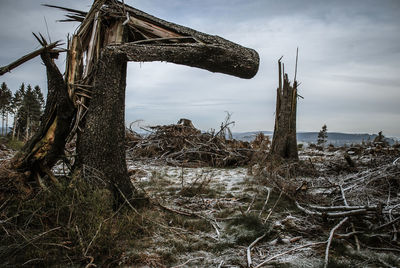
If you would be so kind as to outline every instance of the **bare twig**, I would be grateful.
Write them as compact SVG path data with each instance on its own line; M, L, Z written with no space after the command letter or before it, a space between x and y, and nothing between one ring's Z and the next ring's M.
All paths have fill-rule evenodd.
M318 242L314 243L308 244L301 246L297 247L284 252L273 256L265 260L261 263L256 266L255 267L255 268L259 268L263 266L267 263L271 261L272 260L277 258L295 251L300 249L308 247L312 247L322 245L327 243L325 242Z
M202 259L204 259L204 257L200 257L196 258L190 259L183 263L179 265L171 267L172 268L177 268L186 266L186 264L190 263L190 262Z
M324 268L326 268L328 267L329 257L329 248L333 238L334 234L335 231L349 219L350 218L346 217L337 224L330 232L329 239L328 237L327 244L325 253Z
M114 185L118 190L121 195L127 203L130 208L138 215L140 215L140 214L129 201L123 193L115 183Z
M400 216L390 221L389 222L379 226L373 229L375 231L390 225L400 220Z
M283 193L283 191L281 191L279 196L274 205L271 209L268 215L264 221L264 223L266 223L274 210L276 206L280 200L281 197Z
M98 235L101 229L103 223L102 221L99 225L99 226L95 234L90 242L87 247L84 253L84 256L87 256L87 254L92 244Z
M368 250L369 249L381 251L387 251L400 253L400 249L392 248L383 248L371 247L367 246Z
M337 238L342 239L346 238L350 238L352 236L356 236L357 234L361 234L364 232L356 231L352 231L352 232L344 234L335 234L334 237Z
M253 197L253 198L250 204L245 213L246 214L250 212L251 208L253 205L257 196L257 195L256 193Z
M339 186L340 188L343 201L346 207L349 207L344 191L344 190L341 184ZM356 243L357 250L359 253L360 249L360 245L358 237L356 234L354 234L354 238ZM354 224L355 223L351 222L351 225L353 233L355 233L356 233Z
M252 263L251 255L251 251L252 247L253 247L268 234L266 233L263 234L263 235L259 237L250 244L247 248L247 259L248 267L251 267Z
M268 186L266 189L267 189L267 197L259 214L259 216L260 218L269 200L271 190Z
M336 206L326 207L314 205L307 205L311 208L314 209L321 211L352 211L357 210L364 209L368 211L376 211L378 208L379 207L375 205L369 206Z
M356 209L348 211L340 212L332 212L324 213L316 211L312 211L307 209L303 207L296 201L296 206L305 213L309 215L315 216L319 216L323 217L324 216L332 218L339 218L349 216L359 215L363 215L367 214L367 209Z

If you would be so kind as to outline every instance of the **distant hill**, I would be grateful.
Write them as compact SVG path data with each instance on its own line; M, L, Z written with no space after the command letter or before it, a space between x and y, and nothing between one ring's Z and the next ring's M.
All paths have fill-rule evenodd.
M254 140L257 135L261 132L265 135L268 136L272 137L273 133L272 131L253 131L255 132L245 132L235 133L237 132L232 133L234 139L238 140L247 141L249 142Z
M354 144L358 144L364 142L373 141L378 134L353 134L334 132L328 132L328 137L327 144L332 144L336 146L341 146L347 144L347 145ZM259 132L265 133L263 134L272 138L273 132L271 131L256 131L252 132L232 133L235 139L246 141L252 141L256 137ZM298 132L297 137L298 143L317 143L318 132ZM387 138L387 140L391 145L395 143L399 139L395 138Z

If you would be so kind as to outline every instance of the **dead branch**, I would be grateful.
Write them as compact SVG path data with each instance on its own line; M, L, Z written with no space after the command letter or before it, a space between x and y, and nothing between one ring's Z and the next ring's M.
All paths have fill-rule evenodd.
M170 164L182 167L197 167L201 166L224 167L241 166L249 163L255 151L250 143L234 140L227 140L223 137L207 133L203 133L199 130L195 128L190 121L190 125L178 124L163 126L154 126L149 128L150 134L139 138L135 137L128 141L129 145L128 154L134 159L156 159L159 161L165 161Z
M193 261L200 260L200 259L204 259L204 257L199 257L191 259L190 259L183 263L179 265L171 267L174 268L185 267L187 264Z
M366 205L367 206L336 206L326 207L314 205L309 204L311 205L307 205L311 208L314 209L321 211L352 211L357 210L364 209L368 211L376 211L378 210L378 206L374 205L370 206Z
M263 235L259 237L255 240L248 246L246 251L247 255L247 261L248 267L251 267L252 263L251 254L251 249L260 241L268 234L266 233L263 234Z
M283 193L283 191L281 191L276 201L270 211L266 218L265 220L264 218L264 223L266 223L271 215L272 215L272 213L280 200L281 197Z
M358 234L362 234L363 232L358 231L354 231L346 234L335 234L334 237L337 238L342 239L349 238L353 236L356 236Z
M343 201L346 207L349 207L342 185L339 185ZM360 251L360 245L359 240L357 235L354 235L354 238L356 243L357 251ZM351 225L353 233L356 233L354 224L355 223L351 222Z
M271 191L271 188L267 187L266 190L267 188L267 197L259 214L259 216L260 218L269 200L270 195Z
M60 41L57 41L50 44L32 52L22 57L6 66L0 68L0 76L5 74L5 73L9 72L17 67L30 60L40 55L46 50L50 50L60 45Z
M374 228L374 231L378 230L391 225L395 223L400 220L400 217L398 217L384 224Z
M263 266L267 263L277 258L295 251L308 247L312 247L322 245L328 243L326 242L315 242L317 243L313 243L300 246L289 250L279 254L273 256L263 261L263 262L259 264L254 268L259 268Z
M324 268L326 268L328 267L329 255L329 248L333 238L334 232L350 218L347 217L343 219L330 231L329 239L328 237L327 244L325 253Z
M357 209L348 211L338 212L331 212L325 213L316 211L312 211L307 209L303 207L296 201L296 205L300 210L309 215L315 216L319 216L323 217L325 216L329 218L337 218L350 216L359 215L363 215L367 214L367 209Z

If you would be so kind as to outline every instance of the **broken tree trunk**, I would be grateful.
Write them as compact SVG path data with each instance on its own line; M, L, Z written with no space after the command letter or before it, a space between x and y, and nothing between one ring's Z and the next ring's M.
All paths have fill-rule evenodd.
M74 113L74 107L68 96L67 87L62 75L51 57L49 49L42 51L41 57L46 67L48 83L48 92L45 110L39 130L24 146L21 153L17 154L11 161L11 167L22 173L28 171L31 173L31 179L39 180L42 176L47 175L51 176L49 171L54 165L64 154L64 149L67 137L69 133L71 123Z
M125 121L124 117L125 103L125 94L127 67L127 60L125 54L118 54L109 49L104 49L96 67L94 71L94 84L92 97L90 101L90 108L85 118L82 123L83 131L79 133L77 145L77 162L75 169L81 170L87 166L95 169L100 172L101 179L105 181L110 185L116 199L120 202L122 197L130 199L134 197L136 192L129 178L127 171L125 152Z
M281 59L278 60L279 76L279 86L277 90L276 114L274 131L270 155L273 157L277 156L285 159L298 160L298 154L296 132L296 121L297 99L297 81L295 80L292 86L282 66Z
M255 66L255 62L258 62L258 53L253 50L238 46L230 46L215 44L196 44L192 43L184 44L149 44L147 45L133 42L112 47L118 53L123 52L127 54L129 61L141 62L156 61L163 61L205 69L212 72L218 72L233 75L242 78L252 78L258 70L258 63Z

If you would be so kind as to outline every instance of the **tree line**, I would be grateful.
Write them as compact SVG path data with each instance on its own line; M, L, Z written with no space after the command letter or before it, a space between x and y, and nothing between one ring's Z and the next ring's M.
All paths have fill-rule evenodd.
M45 103L42 91L38 85L32 88L32 87L29 83L26 87L23 82L17 91L13 94L4 81L0 88L0 110L2 126L0 134L2 136L10 136L14 139L23 140L28 140L37 131L40 124L40 119L43 112ZM12 116L14 120L12 126L9 126L9 117Z

